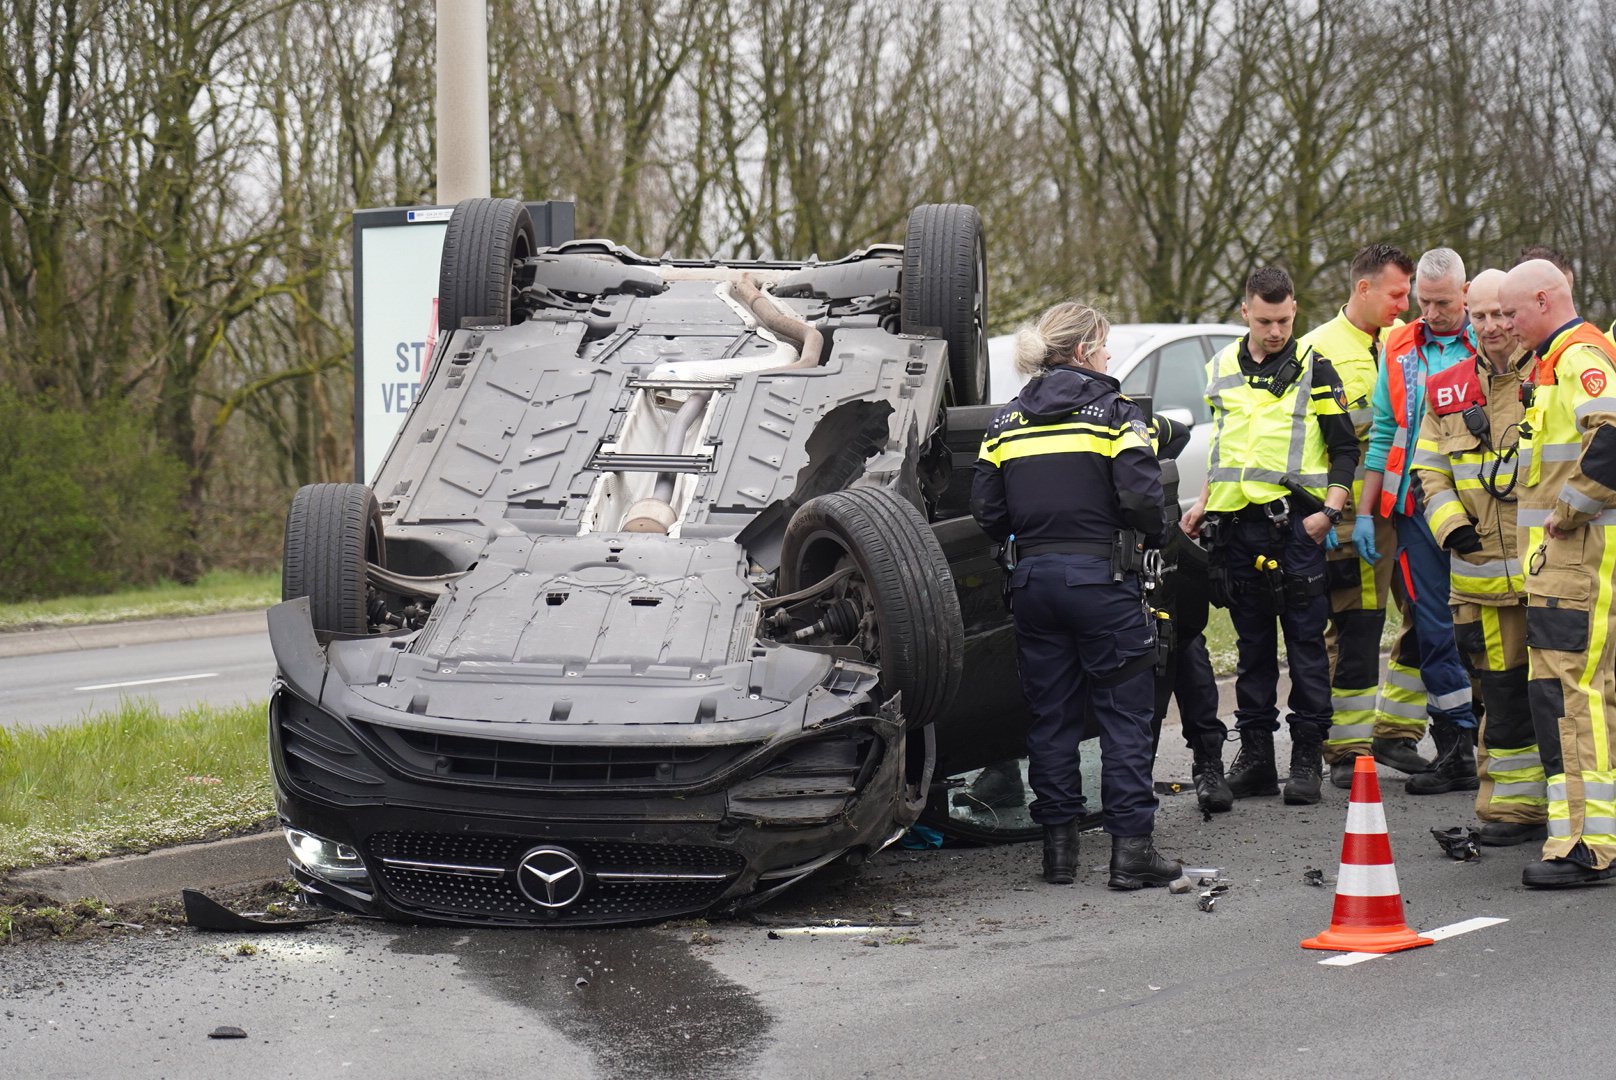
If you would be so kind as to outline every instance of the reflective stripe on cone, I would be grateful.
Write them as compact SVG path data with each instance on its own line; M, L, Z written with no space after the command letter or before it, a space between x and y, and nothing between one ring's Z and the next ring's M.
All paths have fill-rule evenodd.
M1388 953L1433 944L1435 940L1413 933L1406 922L1372 756L1359 754L1355 763L1331 925L1325 932L1299 943L1305 948L1347 952Z

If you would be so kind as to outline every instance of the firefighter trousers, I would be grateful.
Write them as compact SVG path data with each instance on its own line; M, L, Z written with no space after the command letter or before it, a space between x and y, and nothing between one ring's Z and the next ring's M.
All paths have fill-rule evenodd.
M1452 606L1456 642L1468 659L1485 706L1477 752L1479 787L1476 804L1478 817L1484 821L1542 825L1547 815L1545 776L1529 704L1526 635L1526 608L1523 602L1500 607L1461 602Z
M1616 773L1612 761L1612 747L1616 740L1616 650L1613 646L1612 609L1616 575L1611 545L1603 526L1587 526L1550 545L1561 550L1586 544L1582 562L1563 567L1552 555L1540 572L1529 575L1526 638L1529 663L1528 692L1547 785L1549 835L1542 852L1545 859L1565 857L1581 842L1585 844L1597 870L1616 861Z
M1372 738L1422 738L1425 726L1426 692L1419 673L1417 648L1405 594L1393 555L1397 548L1396 531L1390 519L1375 518L1376 546L1383 556L1373 564L1360 559L1351 538L1347 521L1337 528L1339 546L1327 554L1326 572L1330 588L1331 619L1326 639L1330 657L1332 720L1324 746L1325 761L1332 763L1370 752ZM1389 601L1398 605L1402 626L1392 650L1387 680L1381 681L1381 641Z

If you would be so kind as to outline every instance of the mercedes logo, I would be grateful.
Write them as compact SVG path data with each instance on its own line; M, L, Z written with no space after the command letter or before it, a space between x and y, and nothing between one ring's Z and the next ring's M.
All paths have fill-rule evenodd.
M577 857L564 849L556 847L538 847L524 855L517 868L517 883L523 894L533 902L545 908L558 909L572 904L582 896L585 884L583 869Z

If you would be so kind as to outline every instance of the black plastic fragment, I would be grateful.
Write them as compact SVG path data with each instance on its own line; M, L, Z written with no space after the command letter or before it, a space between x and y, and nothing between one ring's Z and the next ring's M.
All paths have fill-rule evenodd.
M1198 899L1198 907L1204 912L1212 913L1218 900L1229 891L1229 885L1218 885L1202 892Z
M243 1039L247 1037L247 1033L242 1028L234 1026L219 1026L209 1033L208 1037L212 1039Z
M1324 872L1320 869L1309 869L1304 872L1304 882L1311 886L1323 887L1324 883Z
M222 932L260 932L266 930L278 930L297 929L331 920L336 917L334 913L301 918L283 919L262 918L244 915L232 911L196 890L182 889L181 895L187 923L194 928Z
M1469 861L1480 857L1479 842L1479 833L1477 829L1460 826L1447 829L1434 828L1430 830L1446 854L1457 861Z

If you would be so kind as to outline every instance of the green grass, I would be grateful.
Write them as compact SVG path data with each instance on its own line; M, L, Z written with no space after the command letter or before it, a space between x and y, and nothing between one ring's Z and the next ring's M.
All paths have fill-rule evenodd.
M186 586L168 583L106 595L60 597L44 601L0 605L0 631L53 627L254 610L267 607L280 601L280 577L278 573L250 574L231 572L215 572L205 575L196 585Z
M1226 609L1212 608L1209 612L1205 635L1214 671L1220 676L1234 675L1237 664L1236 637ZM1388 612L1381 642L1383 651L1390 646L1401 624L1397 610L1394 606ZM1281 640L1280 657L1284 662L1284 648Z
M45 729L0 729L0 871L91 858L252 831L267 824L273 816L272 784L267 761L265 708L263 704L222 708L200 707L164 716L148 701L132 701L115 713L101 714L77 725Z

